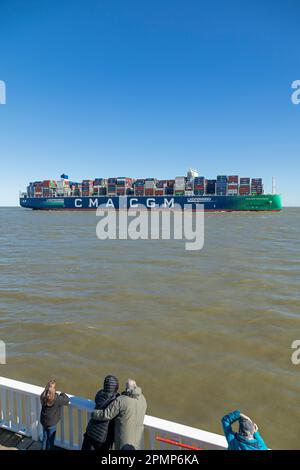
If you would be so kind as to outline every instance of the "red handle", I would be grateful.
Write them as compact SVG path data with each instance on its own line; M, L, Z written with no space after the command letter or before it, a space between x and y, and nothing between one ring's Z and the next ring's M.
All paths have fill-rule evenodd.
M179 442L167 439L157 436L156 439L157 440L161 442L167 443L168 444L177 446L183 448L191 450L204 450L202 449L185 444L179 443Z

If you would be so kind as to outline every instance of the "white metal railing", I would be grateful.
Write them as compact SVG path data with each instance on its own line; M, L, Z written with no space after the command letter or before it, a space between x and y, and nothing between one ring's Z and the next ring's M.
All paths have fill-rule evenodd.
M0 427L28 436L35 440L40 440L42 436L42 428L39 421L40 415L40 398L43 388L11 379L0 377ZM227 448L226 440L223 436L158 418L145 415L144 448L149 449L181 449L177 446L157 440L157 437L201 449L223 449ZM58 428L55 445L67 449L81 449L82 437L94 406L94 401L67 394L71 399L69 406L64 407Z

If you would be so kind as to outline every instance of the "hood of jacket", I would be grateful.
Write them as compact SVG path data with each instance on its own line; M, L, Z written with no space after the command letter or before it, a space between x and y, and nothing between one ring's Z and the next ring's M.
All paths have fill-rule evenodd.
M103 390L108 393L115 393L118 391L119 385L118 380L115 376L111 375L109 375L105 377L103 386Z
M249 447L255 449L259 449L260 447L259 442L253 437L252 439L248 439L242 436L241 434L237 433L236 432L235 438L236 436L236 440L246 447Z

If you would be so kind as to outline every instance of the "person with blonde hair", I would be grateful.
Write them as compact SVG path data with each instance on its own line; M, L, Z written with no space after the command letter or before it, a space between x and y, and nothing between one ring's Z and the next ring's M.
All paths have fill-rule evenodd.
M59 422L61 415L61 407L69 404L69 397L64 393L57 394L56 389L56 382L54 379L50 379L40 397L42 407L41 412L40 421L43 427L43 433L42 450L50 450L53 448L55 439L57 422Z

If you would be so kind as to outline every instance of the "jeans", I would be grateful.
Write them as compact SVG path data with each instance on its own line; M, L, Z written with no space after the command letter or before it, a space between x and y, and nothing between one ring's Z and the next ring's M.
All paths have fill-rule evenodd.
M50 450L54 447L54 443L56 434L56 426L52 426L47 428L45 427L43 427L43 434L42 449L45 450Z

